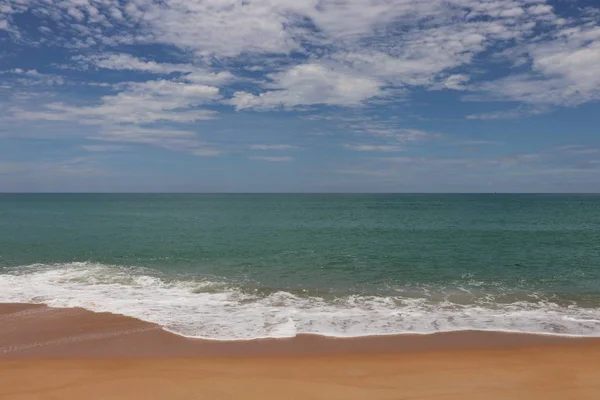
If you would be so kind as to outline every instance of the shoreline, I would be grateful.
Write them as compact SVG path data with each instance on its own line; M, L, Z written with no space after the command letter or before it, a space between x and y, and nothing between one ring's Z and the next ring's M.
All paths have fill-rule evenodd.
M565 347L600 346L600 337L561 336L548 334L469 330L418 334L411 333L391 335L352 337L334 337L312 334L302 334L288 338L271 338L244 340L215 340L185 337L168 331L156 324L117 314L92 312L81 308L54 308L41 304L19 303L0 303L0 359L25 358L96 358L100 357L123 358L179 357L188 358L200 357L273 356L297 356L371 354L392 354L418 352L509 349L553 346Z
M313 335L302 335L288 339L263 339L227 342L185 338L168 332L156 325L120 315L93 312L75 308L54 308L32 304L0 304L0 399L21 400L45 399L90 400L143 398L147 400L227 399L358 400L370 399L383 400L413 399L434 400L537 400L600 399L600 383L597 378L600 355L600 338L580 338L474 331L354 338L331 338Z

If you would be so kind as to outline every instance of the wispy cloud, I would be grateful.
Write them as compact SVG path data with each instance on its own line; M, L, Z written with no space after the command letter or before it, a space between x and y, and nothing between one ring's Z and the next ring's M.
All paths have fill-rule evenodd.
M93 158L83 157L78 157L59 161L13 162L0 162L0 175L11 175L16 173L25 176L32 175L38 177L77 176L83 176L85 177L106 175L108 172L100 166Z
M113 145L82 145L81 148L86 151L91 152L103 152L124 151L129 149L125 146Z
M468 140L464 141L461 141L456 143L457 145L470 146L487 146L485 145L495 146L504 144L504 143L500 141L490 140Z
M578 145L572 144L574 145L565 145L556 147L551 150L558 152L565 152L573 154L582 155L589 155L600 154L600 147L587 147L583 145Z
M367 152L395 152L404 150L404 148L400 146L386 145L381 145L359 144L344 144L343 147L350 150L360 151Z
M66 81L64 77L54 74L47 74L38 72L36 69L29 69L27 70L19 68L15 68L10 70L0 71L0 76L11 79L13 83L27 87L40 86L52 86L63 85Z
M294 160L294 158L289 156L258 156L256 157L251 157L252 160L277 163L284 162L290 162Z
M96 156L128 158L122 149L144 152L147 146L179 152L182 158L208 163L185 155L239 157L242 161L291 162L297 153L314 155L315 168L359 171L358 161L369 163L366 174L395 176L399 167L418 172L469 172L543 168L547 170L592 168L596 145L592 137L589 147L542 151L536 142L544 133L534 127L526 140L500 138L507 146L491 146L505 119L531 118L527 124L560 107L574 107L600 101L600 13L596 4L576 0L560 3L543 0L258 0L238 1L212 0L31 0L0 0L0 63L0 120L8 140L61 139L63 149ZM349 159L356 163L345 169L334 163ZM455 146L490 146L468 152ZM490 126L489 132L475 132L474 127Z
M25 36L23 29L11 16L28 9L43 21L47 21L36 43L50 43L71 48L92 48L99 45L113 47L123 44L163 44L195 54L201 60L234 60L254 54L305 54L295 63L272 67L262 78L265 85L258 84L255 91L238 91L223 101L239 109L293 108L299 106L323 104L342 106L356 106L376 97L396 94L399 87L424 87L432 89L471 90L475 88L467 71L456 73L455 68L469 66L477 55L496 47L515 43L533 59L533 68L546 76L561 75L575 81L598 83L586 70L594 61L596 46L585 41L593 39L595 28L581 28L578 33L566 30L555 33L556 42L532 46L524 39L535 38L541 25L551 29L557 26L557 18L552 7L540 1L520 0L487 1L481 0L434 0L430 1L400 0L366 2L353 0L313 2L259 0L237 4L219 1L142 0L125 4L93 0L84 3L74 0L50 1L30 6L13 0L3 11L3 19L21 40L36 40ZM77 61L100 68L141 71L158 74L183 73L190 82L216 85L233 79L231 71L212 71L189 64L165 63L121 53L102 53L76 57ZM483 91L521 99L526 102L535 100L525 94L508 91L502 94L499 80L497 86L480 86ZM557 66L553 59L567 59L570 65Z
M293 150L299 148L296 146L284 144L251 144L253 145L248 145L249 150L269 151L271 150L276 151Z
M370 159L371 163L361 166L350 166L338 169L337 173L389 179L397 179L408 175L421 176L425 174L430 177L457 174L481 174L493 177L498 175L501 170L503 176L511 176L524 175L533 176L537 175L576 174L600 174L600 164L597 159L600 150L595 148L588 148L578 145L567 145L547 149L536 153L509 153L492 156L461 158L455 157L421 156L382 157Z
M523 43L515 48L511 49L511 56L520 59L522 63L530 64L531 72L527 72L516 75L511 75L497 80L481 83L473 88L488 95L489 99L506 100L516 101L535 106L573 106L600 99L600 74L595 67L600 64L600 27L595 22L581 25L576 22L567 22L559 30L552 32L550 40L537 40L533 43Z
M45 120L72 120L84 124L109 124L128 123L135 124L152 123L162 121L185 122L214 118L215 112L204 109L198 109L199 105L210 103L220 98L218 88L201 84L187 84L165 80L141 82L132 82L125 85L125 90L113 95L102 96L99 104L83 106L78 106L60 103L50 103L45 106L45 110L38 112L14 108L10 110L16 119Z
M128 71L137 71L155 74L167 75L177 73L182 81L194 84L198 84L221 85L232 81L236 78L231 72L227 71L214 72L202 67L189 64L159 63L159 62L143 60L128 54L116 53L103 53L99 54L84 56L75 56L73 59L83 67L94 67L113 70Z
M208 157L219 156L224 152L215 145L198 139L198 135L194 131L175 129L143 128L135 126L108 126L103 128L100 135L90 138L95 140L112 142L145 144L155 146L174 151L183 152L202 157Z
M466 119L475 120L487 120L510 119L514 119L542 114L549 111L549 107L539 106L534 107L522 107L485 113L473 114L468 115Z

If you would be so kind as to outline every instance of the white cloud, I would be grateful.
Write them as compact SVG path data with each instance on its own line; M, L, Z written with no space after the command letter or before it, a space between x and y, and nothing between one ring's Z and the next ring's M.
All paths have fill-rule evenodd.
M581 155L593 155L600 154L600 148L588 147L581 145L562 145L564 146L559 146L553 149L553 151L564 152Z
M220 101L238 109L286 109L318 105L353 107L385 101L390 102L418 87L433 90L442 89L480 93L492 100L509 100L535 105L575 105L600 98L600 80L597 66L600 61L599 29L592 13L587 12L588 23L584 24L572 18L559 23L554 9L543 0L305 0L137 0L125 3L117 0L48 0L41 2L10 1L0 11L0 20L15 26L12 38L22 43L59 45L71 49L93 48L110 49L141 44L165 44L193 61L189 63L172 63L140 58L124 53L98 53L76 57L76 61L99 68L164 75L162 80L126 86L121 93L103 97L97 105L80 107L56 105L36 115L57 120L61 115L75 115L88 123L111 118L118 123L186 122L214 117L214 112L197 108L203 104ZM489 51L518 56L531 71L489 82L477 80L481 64L474 66L472 61ZM39 18L43 38L35 40L13 21L12 15L27 8ZM217 89L237 80L233 72L244 70L255 72L253 81L223 99ZM162 82L163 88L153 87L153 82Z
M527 10L530 14L537 15L549 14L552 13L552 7L548 5L544 4L538 4L528 8Z
M389 122L387 124L375 122L377 123L368 123L356 126L355 132L392 139L398 143L405 143L426 140L436 136L438 134L416 129L408 129L400 128Z
M231 82L237 79L233 74L227 71L213 72L198 68L194 71L188 74L183 75L182 80L193 83L199 83L219 86L220 85Z
M515 7L507 9L506 9L499 12L498 16L502 17L506 17L510 18L511 17L517 17L521 16L526 12L520 7Z
M104 141L147 144L175 151L180 151L199 156L215 156L221 154L221 150L210 144L199 140L195 132L174 128L162 128L152 127L153 123L173 124L184 123L215 118L216 112L198 107L220 100L219 89L212 86L163 80L128 83L122 91L112 95L103 96L98 103L79 106L61 103L49 103L42 107L34 110L16 106L7 109L12 122L37 121L59 122L66 121L90 126L98 132L92 139ZM101 147L88 147L84 150L91 151L100 151Z
M88 64L104 69L138 71L156 74L168 74L175 73L182 74L182 79L187 82L217 85L230 82L235 79L234 75L227 71L212 72L206 69L189 64L160 63L153 61L145 61L127 54L99 54L91 56L77 56L73 59L81 63Z
M291 14L295 7L292 1L277 2L268 0L241 2L214 0L172 0L162 4L145 2L146 9L142 17L143 24L154 34L154 40L163 43L194 51L200 55L236 56L244 52L287 52L300 48L293 38L293 33L285 29L286 25L292 23L295 17ZM137 11L130 16L138 16Z
M404 150L404 148L400 146L390 145L378 145L356 144L344 144L343 147L350 150L360 151L367 152L395 152Z
M253 160L278 163L281 162L290 162L294 160L294 158L289 156L259 156L257 157L251 157L252 161Z
M272 150L275 151L290 150L297 149L297 147L292 145L280 144L273 144L269 145L263 144L252 144L254 145L249 145L248 148L252 150L268 151Z
M375 76L387 82L399 85L424 85L432 83L435 75L448 68L461 63L455 59L451 59L440 57L441 53L434 55L422 55L418 57L399 57L380 52L354 52L336 55L337 61L349 65L354 69L366 76Z
M81 125L96 126L100 133L95 139L102 140L148 144L177 151L183 151L199 156L213 156L221 154L221 150L197 140L191 132L175 128L151 129L150 125L159 123L172 125L216 118L217 113L202 107L219 102L221 97L219 88L210 84L221 84L232 79L232 75L227 72L214 73L192 65L147 62L128 55L110 54L76 58L78 62L90 63L101 68L143 71L154 73L167 73L176 72L180 75L172 79L161 79L142 82L128 82L110 86L116 92L100 97L99 101L83 104L70 104L62 102L51 102L33 108L20 104L8 106L5 118L15 123L26 121L72 122ZM39 81L43 78L48 85L51 75L41 74L34 70L14 69L5 73ZM111 146L89 146L82 148L88 151L107 151Z
M466 140L468 141L464 141L456 143L457 145L468 146L473 146L490 145L494 145L494 146L503 144L504 143L499 141L481 140Z
M434 88L447 89L456 90L460 91L461 90L466 90L467 88L465 84L469 81L469 76L462 74L454 74L449 76L438 85L434 86Z
M293 66L284 71L268 75L272 82L265 87L271 90L260 93L238 92L231 101L238 109L257 108L289 107L318 104L339 105L356 105L376 96L393 95L389 87L424 86L439 89L465 90L470 77L464 73L447 74L452 69L470 64L475 56L498 42L519 41L531 34L536 24L524 11L522 5L529 2L511 1L491 3L472 0L456 1L451 2L377 1L367 5L358 1L324 2L315 12L305 8L301 10L327 35L319 40L332 40L337 50L318 62ZM387 36L385 27L392 22L402 27L401 33ZM351 94L337 89L351 85L356 88ZM475 19L486 16L487 20ZM331 11L331 18L325 15Z
M346 41L350 46L365 37L377 36L380 30L394 23L404 24L414 28L424 21L434 23L446 23L470 10L473 14L495 16L500 13L513 14L522 2L506 0L496 7L482 7L487 3L479 0L433 0L425 2L418 0L308 0L304 1L286 0L251 0L243 2L228 0L138 0L124 4L116 0L49 0L23 5L19 0L8 0L21 10L28 5L39 18L52 20L66 29L73 29L84 36L76 37L65 32L54 40L67 42L71 46L80 47L92 42L110 45L150 42L167 44L203 55L215 55L219 57L229 57L247 53L288 53L294 50L302 50L303 43L320 41L337 42ZM72 23L85 21L88 28L77 27Z
M399 151L404 149L410 145L437 139L441 135L433 131L427 131L402 127L401 119L395 116L388 116L384 118L358 109L358 113L354 116L350 116L345 112L342 114L320 114L309 116L309 119L323 120L327 121L329 126L335 126L335 130L344 133L344 135L355 138L356 142L352 143L341 143L340 146L359 151Z
M254 54L287 54L294 51L348 63L369 79L383 79L394 84L430 85L440 73L471 62L473 56L487 49L495 42L522 38L532 32L537 17L554 14L541 1L515 0L486 1L482 0L306 0L250 0L242 2L227 0L138 0L124 4L115 0L48 0L31 8L40 18L53 20L64 28L52 39L72 47L145 43L161 43L205 57L232 58ZM114 55L108 59L100 60L105 66L118 64L152 72L167 73L181 67L149 61L134 60L132 56ZM320 55L307 48L312 45L333 49ZM86 19L85 25L72 23L74 18L81 20L84 15ZM75 29L77 36L68 30Z
M199 140L196 133L188 130L162 128L143 128L138 126L124 125L118 125L116 126L106 126L102 128L101 135L89 138L94 140L112 142L145 144L163 148L174 151L185 152L196 156L207 157L222 155L222 151L212 144Z
M535 106L537 107L521 107L512 109L496 111L492 112L475 114L471 114L466 117L467 119L476 120L486 120L509 119L514 119L529 116L537 115L545 113L548 109L545 107Z
M572 84L577 86L577 90L581 91L596 90L600 89L600 69L596 67L600 66L600 26L589 29L568 29L562 32L557 40L538 46L531 51L534 70L538 71L549 77L556 77L567 80Z
M531 63L532 72L509 76L495 81L487 82L477 85L476 89L490 95L492 99L517 101L529 104L543 106L573 106L600 99L600 34L600 26L589 25L585 26L566 27L557 32L551 40L524 46L512 53L518 55L523 54L528 57Z
M52 103L47 105L45 110L37 112L15 109L13 113L15 117L20 119L71 120L86 124L113 124L126 123L139 124L163 121L180 122L189 122L198 120L214 118L215 113L211 111L197 108L197 106L211 102L220 98L218 88L200 84L191 84L162 80L139 83L130 83L125 90L116 94L102 97L100 104L80 107L59 103Z
M104 152L123 151L127 150L127 146L111 145L82 145L81 148L86 151L91 152Z
M236 92L230 102L239 110L250 108L262 109L280 107L292 107L302 105L326 104L330 105L351 106L358 105L362 102L381 93L381 84L378 80L357 75L349 71L337 70L318 64L313 63L295 66L283 72L268 74L272 82L266 86L272 90L256 95L246 92Z
M152 61L145 61L128 54L99 54L91 56L75 56L74 60L91 64L100 68L118 70L130 70L141 71L160 74L168 74L174 72L191 72L195 70L194 66L186 64L159 63Z
M525 153L503 154L492 156L487 154L476 157L462 158L422 156L387 157L371 158L369 164L361 166L351 166L337 170L336 173L386 178L396 178L401 175L421 177L423 173L443 174L448 173L455 175L457 171L464 173L485 171L486 176L494 176L500 169L505 174L519 174L543 175L549 173L548 171L579 172L583 173L600 171L596 162L597 153L594 148L587 148L577 145L570 145L557 148L549 149L534 153Z
M72 7L67 10L67 14L79 22L82 22L85 18L85 16L83 12L82 12L78 9L74 7Z
M52 86L65 84L65 80L63 77L53 74L47 74L41 73L34 69L26 70L19 68L15 68L13 69L4 71L0 71L0 74L13 78L14 78L13 82L19 85L26 86Z

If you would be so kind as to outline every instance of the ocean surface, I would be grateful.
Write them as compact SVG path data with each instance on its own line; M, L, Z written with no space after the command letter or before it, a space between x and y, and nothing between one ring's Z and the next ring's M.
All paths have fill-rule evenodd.
M162 325L165 329L186 336L224 340L295 336L302 332L341 337L448 331L473 329L600 337L600 195L353 195L347 194L205 195L0 194L0 302L28 302L125 314Z

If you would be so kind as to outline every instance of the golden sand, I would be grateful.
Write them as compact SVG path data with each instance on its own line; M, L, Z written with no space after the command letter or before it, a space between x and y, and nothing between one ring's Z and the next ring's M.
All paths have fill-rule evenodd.
M1 305L0 310L0 399L64 399L69 400L116 399L303 399L420 399L460 400L517 399L600 399L600 342L596 340L580 340L528 335L510 335L497 333L463 332L452 334L351 339L331 339L315 337L302 337L294 339L228 343L187 339L170 334L151 324L112 314L96 314L77 309L50 309L41 306L19 305Z

